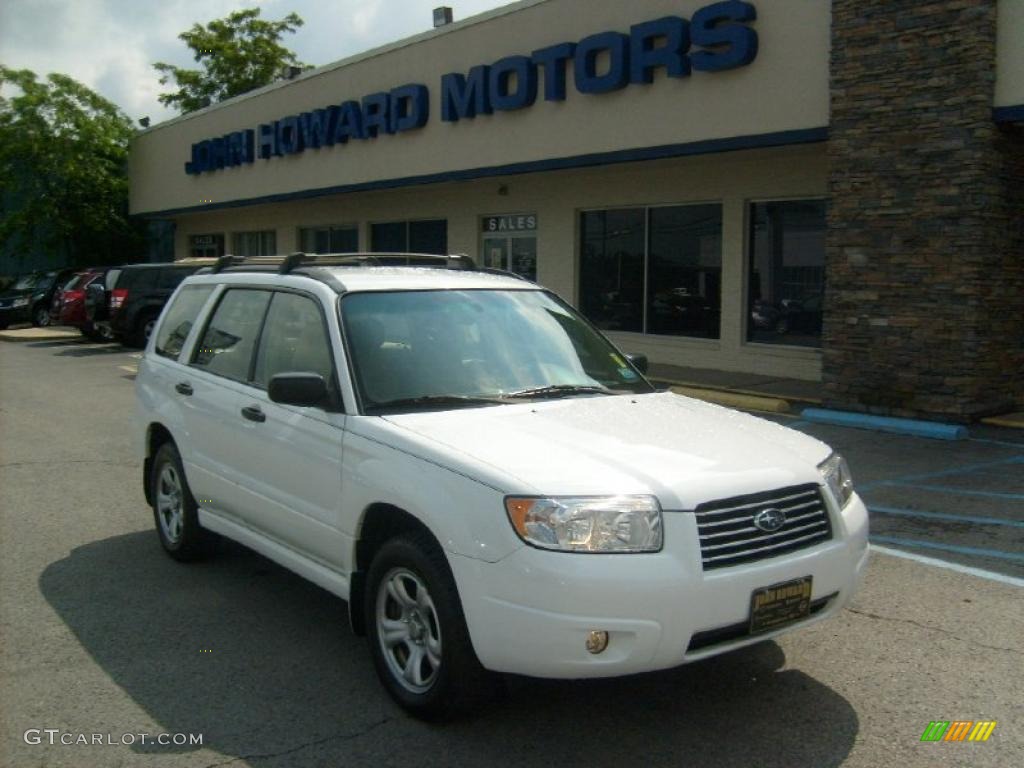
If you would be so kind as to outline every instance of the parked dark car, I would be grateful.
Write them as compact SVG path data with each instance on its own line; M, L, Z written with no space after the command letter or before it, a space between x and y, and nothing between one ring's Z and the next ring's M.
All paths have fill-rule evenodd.
M163 307L176 288L184 279L198 270L216 264L216 259L187 259L178 262L125 265L109 295L107 306L110 329L115 337L128 346L143 347Z
M113 339L107 323L95 323L87 314L86 300L89 287L95 283L101 286L112 285L121 271L120 267L109 267L105 266L88 268L76 274L62 289L55 294L50 311L51 322L55 324L76 327L88 338L99 341Z
M0 293L0 329L22 322L30 322L36 326L46 326L50 324L50 306L54 295L68 280L75 273L71 268L52 271L30 273L22 276L10 287Z

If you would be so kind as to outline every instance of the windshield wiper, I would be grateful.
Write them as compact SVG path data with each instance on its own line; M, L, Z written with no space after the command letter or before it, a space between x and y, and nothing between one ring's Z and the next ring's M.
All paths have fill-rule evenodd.
M439 406L450 405L456 406L496 404L507 404L507 400L503 397L472 396L464 395L426 395L408 398L401 398L369 405L366 409L376 411L385 409L439 405Z
M535 397L554 396L570 396L580 394L600 394L609 395L619 393L603 386L583 385L555 384L521 390L506 394L505 397L526 399Z

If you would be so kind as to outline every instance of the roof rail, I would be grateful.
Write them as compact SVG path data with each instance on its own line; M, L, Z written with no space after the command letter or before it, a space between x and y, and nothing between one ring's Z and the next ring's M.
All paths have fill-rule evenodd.
M279 274L288 274L301 267L310 266L318 267L355 265L374 266L406 266L431 267L473 271L477 270L475 262L465 254L446 255L406 253L359 253L337 254L313 254L296 252L287 256L280 263Z

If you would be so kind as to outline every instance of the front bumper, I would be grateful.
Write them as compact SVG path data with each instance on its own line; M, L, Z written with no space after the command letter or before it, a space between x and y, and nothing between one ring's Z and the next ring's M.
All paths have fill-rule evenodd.
M695 518L690 513L665 513L665 548L657 554L595 555L549 552L525 546L496 564L459 556L450 557L474 649L484 667L495 671L551 678L583 678L617 676L668 668L758 642L833 615L845 606L861 583L867 560L867 510L856 495L840 513L832 511L834 539L816 546L752 563L706 572L702 570ZM753 590L805 576L813 576L812 604L819 608L811 617L782 629L751 636L743 633ZM608 649L594 656L585 649L585 639L592 629L609 632Z

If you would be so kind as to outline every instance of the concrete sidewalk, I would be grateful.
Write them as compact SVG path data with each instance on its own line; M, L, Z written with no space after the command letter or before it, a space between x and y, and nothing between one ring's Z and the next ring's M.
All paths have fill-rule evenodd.
M799 413L804 407L821 405L824 397L822 383L765 375L686 367L652 363L649 368L648 377L657 384L668 386L678 393L731 407L779 413Z
M74 328L59 326L52 327L27 327L19 329L0 331L0 341L19 342L67 340L84 339L80 331Z
M798 414L806 407L821 406L824 400L824 389L821 382L817 382L757 374L686 367L652 363L647 376L656 384L669 387L677 393L730 407L764 412ZM981 419L981 424L1014 429L1024 429L1024 411Z

